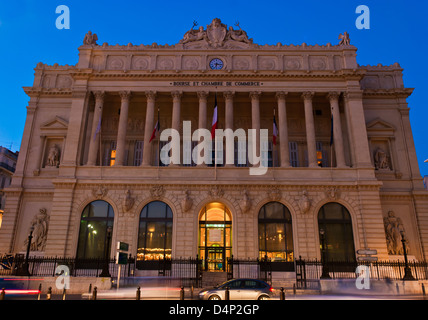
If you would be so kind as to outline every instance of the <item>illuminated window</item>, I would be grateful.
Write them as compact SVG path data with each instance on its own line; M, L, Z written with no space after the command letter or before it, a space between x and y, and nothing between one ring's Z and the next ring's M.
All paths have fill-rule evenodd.
M291 215L286 206L278 202L270 202L262 207L259 213L258 224L259 246L259 258L262 259L266 257L275 262L282 262L293 261L294 257L293 252L293 237L292 230Z
M102 200L98 200L92 202L85 207L81 216L80 229L78 243L77 258L104 258L105 254L105 247L107 243L108 229L113 227L114 217L114 212L112 206L108 203Z
M111 150L110 155L110 166L113 166L115 163L116 154L116 150Z
M172 235L173 217L171 208L166 203L159 201L153 201L146 205L140 213L140 218L138 240L137 262L152 261L156 261L166 259L171 259L172 247ZM150 264L145 264L139 263L138 266L142 268L150 268Z
M112 140L108 140L104 142L104 153L103 166L110 166L114 165L116 156L116 141Z

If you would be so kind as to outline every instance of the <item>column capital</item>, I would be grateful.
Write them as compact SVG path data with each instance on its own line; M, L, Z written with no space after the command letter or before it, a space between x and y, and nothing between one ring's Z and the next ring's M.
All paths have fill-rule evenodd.
M233 91L225 91L227 92L223 92L223 97L224 95L225 99L233 99L235 92Z
M103 91L94 91L93 94L95 97L96 101L103 101L105 96L105 92Z
M149 91L145 92L145 94L147 98L148 101L155 101L156 99L156 91Z
M197 91L197 96L198 94L199 99L207 99L207 98L209 94L209 92L205 91Z
M336 91L332 91L328 93L327 96L327 97L330 101L335 100L337 101L338 100L340 96L340 92Z
M181 99L182 95L182 91L172 91L171 94L174 100L177 99Z
M285 100L288 94L288 92L280 91L275 93L277 94L275 95L278 101L279 100Z
M253 91L249 93L249 95L251 99L255 99L258 100L260 98L261 92L259 91Z
M122 100L127 100L129 101L131 97L132 94L131 91L120 91L119 94Z
M303 98L301 99L308 100L312 100L315 93L314 92L306 91L308 92L303 92L301 96Z

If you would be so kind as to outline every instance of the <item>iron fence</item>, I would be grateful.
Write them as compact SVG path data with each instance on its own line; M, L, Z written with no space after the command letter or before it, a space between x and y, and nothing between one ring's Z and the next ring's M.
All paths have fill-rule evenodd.
M294 271L294 262L276 262L266 258L264 259L235 259L232 254L232 257L228 259L227 268L227 276L228 280L235 278L256 278L267 282L272 285L272 272L290 272Z
M399 261L326 261L324 265L330 278L333 279L356 279L359 275L357 272L357 267L362 266L368 267L369 275L370 279L379 280L401 280L404 278L406 265L405 262ZM323 265L322 261L317 259L307 260L298 259L296 262L296 284L298 288L309 289L315 289L319 288L319 281L323 272ZM428 280L428 263L424 261L410 261L408 265L415 280Z
M118 277L119 266L116 262L116 259L108 259L108 260L101 258L87 258L51 257L37 257L33 256L28 258L28 271L31 276L57 276L56 272L58 266L67 266L72 277L99 277L107 262L109 274L113 277ZM5 255L0 258L0 275L17 275L19 270L23 267L26 261L23 255ZM133 257L129 257L127 265L122 265L121 272L121 277L129 277L134 275L135 269L135 262Z
M202 261L197 255L196 258L185 258L165 259L149 261L136 261L136 266L137 270L152 270L157 271L159 277L168 277L174 279L178 279L183 286L190 287L201 287L202 269Z

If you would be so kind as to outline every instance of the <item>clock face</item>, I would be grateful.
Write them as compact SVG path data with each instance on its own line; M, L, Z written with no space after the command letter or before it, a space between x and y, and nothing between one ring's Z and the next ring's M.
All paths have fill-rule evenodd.
M221 70L223 67L223 61L221 59L215 58L210 61L209 65L212 70Z

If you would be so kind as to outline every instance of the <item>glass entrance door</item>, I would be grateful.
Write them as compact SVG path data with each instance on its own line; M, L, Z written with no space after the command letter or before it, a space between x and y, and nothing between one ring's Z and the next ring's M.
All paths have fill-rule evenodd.
M199 255L203 262L203 268L207 271L225 271L226 269L227 258L231 257L231 227L232 225L230 212L228 210L222 203L210 203L202 209L199 219Z

